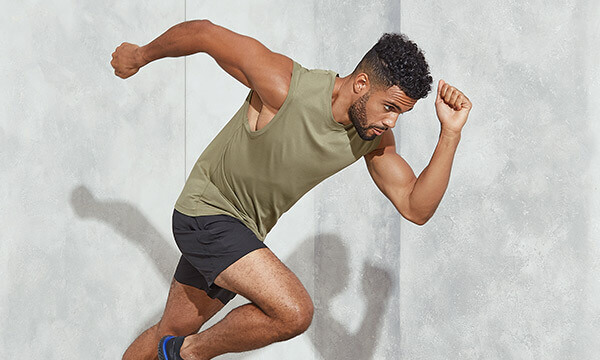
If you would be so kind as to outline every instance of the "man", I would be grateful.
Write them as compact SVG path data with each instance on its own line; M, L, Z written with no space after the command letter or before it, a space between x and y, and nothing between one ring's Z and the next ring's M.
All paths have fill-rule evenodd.
M115 50L111 63L117 76L127 79L149 62L162 58L184 56L200 52L208 53L229 74L251 89L243 105L205 150L196 163L176 204L173 216L173 230L176 242L182 253L171 287L163 316L158 323L140 335L125 352L123 359L155 359L157 343L159 359L210 359L229 352L243 352L297 336L309 327L313 314L313 305L308 293L298 279L262 242L280 216L302 196L321 181L364 156L369 172L376 184L405 218L417 224L424 224L434 213L447 187L453 158L472 104L462 92L440 80L435 105L441 128L438 144L429 164L417 178L410 167L396 152L392 130L399 116L411 110L417 101L430 91L432 79L422 52L403 35L385 34L360 62L352 74L342 78L332 71L307 70L286 56L272 52L256 40L233 32L205 20L178 23L145 47L124 43ZM201 326L236 295L240 294L252 302L233 310L213 326L198 333ZM215 84L205 84L207 91Z

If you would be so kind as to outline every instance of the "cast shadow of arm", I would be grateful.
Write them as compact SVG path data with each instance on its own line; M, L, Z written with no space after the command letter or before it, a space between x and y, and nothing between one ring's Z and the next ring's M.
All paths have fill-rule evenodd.
M152 264L156 267L162 278L167 284L171 282L175 264L179 258L179 253L169 243L137 208L127 203L120 201L104 201L96 199L85 186L79 186L71 192L71 205L77 215L83 219L94 219L104 223L111 227L129 241L135 245L152 260Z
M349 266L347 250L343 242L336 234L318 235L313 250L312 243L308 242L302 245L286 261L293 270L297 271L300 278L314 276L314 291L315 315L313 323L308 333L315 347L323 359L329 360L348 359L363 360L372 359L381 334L382 324L389 299L393 289L393 277L390 271L365 261L361 273L361 282L360 287L366 305L362 321L357 331L349 332L345 326L333 316L330 306L331 301L335 296L354 284L349 284ZM314 275L306 265L306 259L314 256L315 262Z

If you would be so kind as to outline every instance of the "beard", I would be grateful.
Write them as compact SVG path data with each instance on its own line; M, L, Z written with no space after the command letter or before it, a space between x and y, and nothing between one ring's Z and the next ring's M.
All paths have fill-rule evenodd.
M369 141L375 139L376 135L367 135L367 131L371 127L367 125L366 104L370 96L370 91L362 96L353 103L348 110L348 115L359 136L364 140Z

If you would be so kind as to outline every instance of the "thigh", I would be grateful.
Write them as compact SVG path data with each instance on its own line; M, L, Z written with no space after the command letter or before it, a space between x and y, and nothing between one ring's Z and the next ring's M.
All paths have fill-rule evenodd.
M202 325L215 314L224 306L222 302L217 299L210 298L205 291L178 282L177 280L173 279L171 285L167 301L163 315L158 325L159 336L168 335L186 336L198 332Z
M257 238L255 234L239 220L227 215L215 215L191 217L175 211L173 217L173 231L176 243L183 255L178 265L175 275L176 280L181 283L205 290L211 298L218 298L225 304L234 297L235 293L220 287L214 281L217 275L247 254L259 248L266 248L265 244Z
M217 276L215 283L219 286L239 294L251 301L269 315L276 315L282 311L291 311L312 312L313 304L308 293L298 278L267 248L262 248L249 253L231 265Z

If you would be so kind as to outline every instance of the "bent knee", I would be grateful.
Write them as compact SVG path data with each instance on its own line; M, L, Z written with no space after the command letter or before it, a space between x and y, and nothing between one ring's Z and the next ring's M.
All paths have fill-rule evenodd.
M312 322L314 314L314 307L311 301L307 306L303 308L297 312L292 323L292 327L297 335L298 335L304 332L308 329Z
M309 300L290 307L284 316L280 318L282 329L282 334L285 339L288 339L299 335L305 332L309 327L312 322L314 314L314 304Z

